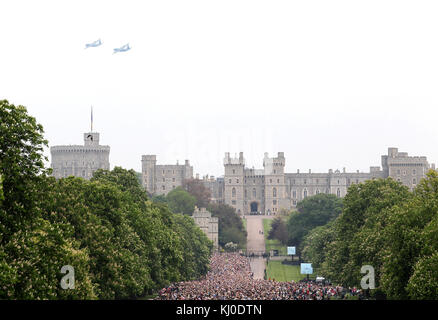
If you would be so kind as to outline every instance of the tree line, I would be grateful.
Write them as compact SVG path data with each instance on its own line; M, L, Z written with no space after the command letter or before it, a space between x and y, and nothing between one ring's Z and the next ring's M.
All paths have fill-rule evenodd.
M340 285L360 287L362 276L361 267L368 264L374 268L376 289L370 292L375 298L398 299L438 299L438 172L431 169L412 192L405 186L391 178L370 180L349 187L347 195L342 200L333 195L321 194L306 198L297 205L297 211L291 213L286 220L279 220L277 230L286 229L287 236L280 237L285 245L295 245L304 260L311 262L319 274ZM273 237L282 232L273 233Z
M226 245L231 243L235 245L233 248L242 249L246 247L246 230L241 219L234 208L228 205L221 203L212 203L210 190L203 184L202 180L196 179L187 179L183 181L182 186L176 188L172 190L166 195L159 195L152 197L153 201L168 206L174 212L179 212L188 215L192 215L196 207L201 208L206 208L212 215L212 217L218 217L218 240L220 247L227 248Z
M97 170L90 181L80 178L70 177L57 180L50 176L50 170L44 166L43 150L48 144L43 135L43 127L31 116L23 106L16 106L3 99L0 104L0 299L120 299L141 298L173 282L191 280L206 274L212 249L212 243L196 225L191 217L173 212L165 205L151 201L139 182L135 171L117 167L112 170ZM63 275L59 272L64 265L73 265L75 274L75 290L65 290L61 288L60 281Z

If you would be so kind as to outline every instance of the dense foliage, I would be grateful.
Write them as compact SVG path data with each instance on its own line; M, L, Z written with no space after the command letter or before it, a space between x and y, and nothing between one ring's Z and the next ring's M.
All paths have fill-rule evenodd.
M0 299L92 299L96 298L111 299L142 297L174 281L191 280L206 273L212 244L191 218L172 213L166 206L149 201L146 193L139 183L136 172L116 167L113 171L98 170L90 181L72 177L57 180L46 175L41 151L46 144L42 136L42 128L32 117L28 116L25 108L12 106L6 101L1 101L0 175L2 184L0 202ZM67 291L61 288L60 281L63 276L60 272L63 265L73 265L75 273L75 288Z
M326 224L337 217L341 213L343 204L342 199L330 194L319 194L307 198L297 204L297 211L291 213L287 223L288 243L297 247L299 251L301 251L303 238L313 229Z
M288 242L288 237L287 226L284 220L280 217L275 217L272 222L270 231L267 238L271 240L274 239L278 240L281 244L286 245Z
M400 183L388 178L367 181L350 187L344 201L344 207L341 214L325 226L321 226L310 231L303 241L303 253L305 258L313 263L315 267L319 268L319 272L333 281L348 286L360 286L360 281L363 276L360 272L361 266L370 265L374 267L376 290L372 290L375 296L385 296L390 299L438 299L438 274L437 270L438 242L438 173L432 169L412 193Z
M210 204L208 209L212 214L213 217L218 217L219 225L219 245L225 248L225 244L232 242L232 243L237 245L238 248L242 248L246 247L246 240L247 234L244 226L241 219L237 214L234 208L228 205L224 204Z
M189 193L181 187L177 187L168 193L166 197L165 196L165 201L172 212L179 213L187 214L188 215L192 215L194 211L196 202L196 198Z

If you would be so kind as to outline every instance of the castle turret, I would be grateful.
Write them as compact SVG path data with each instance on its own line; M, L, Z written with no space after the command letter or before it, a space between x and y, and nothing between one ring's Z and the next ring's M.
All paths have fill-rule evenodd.
M281 208L289 208L289 202L286 196L286 188L285 177L284 173L285 161L284 152L278 152L277 157L270 158L266 152L263 162L265 177L265 214L275 214L279 212Z
M224 178L224 185L225 203L235 208L238 214L244 214L244 169L245 163L243 155L243 152L240 152L238 158L231 158L229 152L225 153L224 164L225 173Z
M143 185L149 193L153 194L156 190L156 182L155 184L156 178L155 174L156 172L155 168L156 166L156 155L143 155L142 158L142 181Z

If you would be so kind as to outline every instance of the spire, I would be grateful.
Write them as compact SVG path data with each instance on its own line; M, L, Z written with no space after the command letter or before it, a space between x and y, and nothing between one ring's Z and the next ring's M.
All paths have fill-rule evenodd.
M91 105L91 132L93 132L93 109Z

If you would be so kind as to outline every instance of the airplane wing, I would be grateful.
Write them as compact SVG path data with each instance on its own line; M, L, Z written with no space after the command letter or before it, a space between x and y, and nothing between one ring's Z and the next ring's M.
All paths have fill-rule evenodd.
M100 39L97 40L91 43L86 44L85 47L85 48L94 47L100 46L102 43Z

